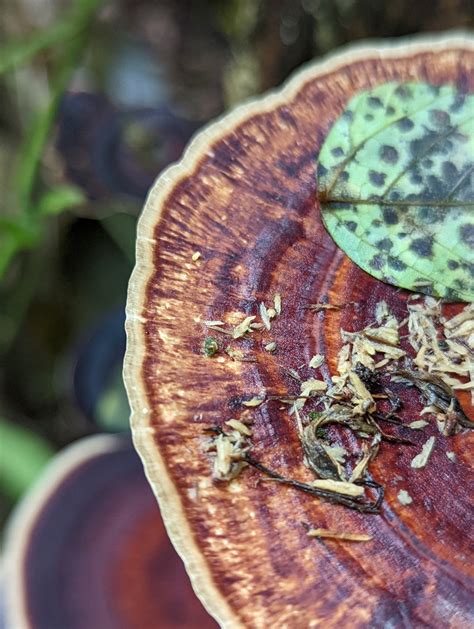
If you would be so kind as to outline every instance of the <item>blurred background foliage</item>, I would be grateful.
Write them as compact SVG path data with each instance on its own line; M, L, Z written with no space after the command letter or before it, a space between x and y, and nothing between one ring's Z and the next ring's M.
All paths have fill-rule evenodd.
M166 165L178 159L188 139L204 123L246 98L280 84L296 67L337 47L359 39L403 36L424 31L473 28L473 13L471 0L433 0L429 2L360 0L40 0L0 0L0 54L0 522L56 450L88 433L128 431L128 408L121 378L121 364L125 343L123 328L127 282L133 265L135 224L150 184Z

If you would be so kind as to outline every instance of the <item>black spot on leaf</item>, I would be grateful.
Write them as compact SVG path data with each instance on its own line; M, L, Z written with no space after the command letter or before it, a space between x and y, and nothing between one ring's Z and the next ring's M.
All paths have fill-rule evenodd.
M407 132L413 129L414 125L414 123L408 118L404 117L399 120L396 124L397 128L402 132Z
M321 164L321 161L318 165L318 175L321 177L323 177L327 175L328 171L328 169Z
M442 165L442 175L444 179L448 181L455 182L459 177L458 171L455 165L450 161L444 161Z
M395 147L388 145L384 145L380 148L379 155L383 161L389 164L395 164L398 160L399 156L398 152Z
M393 243L390 238L384 238L376 243L377 248L382 251L388 251L393 247Z
M461 290L466 290L467 287L466 282L459 278L454 278L453 283Z
M410 89L406 86L402 85L399 85L396 89L394 93L400 98L403 100L408 100L406 99L412 98L412 93Z
M427 188L423 195L427 199L439 199L443 197L449 190L450 186L441 179L432 175L427 177Z
M456 291L455 289L451 287L447 287L446 289L445 296L448 301L457 300L458 296Z
M383 217L384 222L389 225L394 225L398 223L399 221L398 214L396 210L392 208L388 207L384 207L382 211Z
M383 104L380 98L371 96L367 99L368 105L372 108L377 109L383 107Z
M449 125L451 121L450 115L446 112L441 110L430 110L430 121L434 124L438 126L442 126L444 127Z
M370 267L377 270L381 270L383 267L385 263L385 258L384 256L380 254L376 254L371 260L369 264L370 264Z
M386 114L389 116L393 116L396 112L395 108L391 106L388 106L386 109Z
M447 264L449 269L451 270L455 270L459 268L459 263L455 260L448 260Z
M454 113L458 112L464 105L466 97L466 94L462 93L457 93L449 110Z
M401 260L392 256L388 256L388 264L393 270L398 271L402 271L406 269L407 265Z
M372 184L372 185L380 187L384 185L386 177L385 173L378 172L376 171L370 170L368 174L369 176L369 180Z
M433 237L423 237L414 239L410 245L410 249L420 257L431 257L433 253L432 249L433 245Z
M364 115L364 119L368 122L369 122L373 121L374 117L373 114L368 113Z
M435 140L430 144L432 145L427 145L427 149L426 152L434 156L437 155L449 155L453 148L453 144L451 140L446 138L442 138L440 134L432 133L431 137Z
M354 221L347 221L344 223L347 228L348 229L352 232L356 232L355 231L357 227L357 223Z
M410 142L410 150L413 157L417 159L426 156L428 153L435 154L441 151L441 144L442 134L430 130L420 137L415 139Z
M474 249L474 223L469 223L461 226L459 230L460 238L469 248Z
M344 152L342 148L341 147L337 147L331 150L332 155L336 157L340 157L344 155Z
M444 208L428 207L421 207L418 211L418 215L421 221L429 224L439 222L444 220L445 213L444 212Z
M474 263L466 263L463 267L469 274L473 279L474 277Z
M411 171L410 176L410 180L412 184L418 185L422 183L423 182L423 178L418 172L414 170L415 171Z

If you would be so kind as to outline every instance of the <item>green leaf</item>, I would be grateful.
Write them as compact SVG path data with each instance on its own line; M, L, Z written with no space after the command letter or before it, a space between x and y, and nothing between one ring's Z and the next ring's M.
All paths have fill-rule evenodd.
M17 252L22 247L20 240L16 238L14 234L10 231L2 231L0 225L0 281L11 261Z
M50 95L50 101L44 110L38 112L32 122L20 150L15 185L18 192L19 204L25 214L35 215L36 206L31 201L37 174L44 148L51 134L51 129L55 120L58 107L62 97L79 62L90 32L90 27L101 0L81 0L76 2L66 22L71 33L69 39L64 44L59 63L51 82Z
M0 418L0 442L1 446L0 467L0 490L11 498L16 499L22 495L37 478L39 474L55 452L47 442L32 432Z
M40 201L39 201L37 210L40 215L56 215L61 213L66 210L79 206L85 203L86 197L80 189L73 186L59 186L44 194Z
M26 39L17 40L9 42L0 50L0 74L4 73L18 66L27 62L38 53L47 48L56 45L71 36L71 25L67 22L60 22L60 23L35 33Z
M113 433L122 432L128 432L130 428L129 418L130 414L130 409L127 396L123 382L121 370L119 369L114 375L109 385L102 394L98 402L96 410L96 418L100 428L104 431Z
M26 248L33 247L39 239L40 233L35 225L25 225L18 221L10 219L4 219L0 218L0 281L8 266L10 261L19 250Z
M0 50L0 74L7 72L22 64L26 63L32 59L35 55L44 50L58 45L77 36L80 30L86 28L90 16L94 14L101 0L77 0L70 8L64 18L45 28L19 39L6 43Z
M318 185L323 220L329 232L336 242L354 262L374 277L394 285L454 301L474 301L474 96L463 93L450 85L440 87L419 83L397 83L391 82L354 96L328 134L319 156Z

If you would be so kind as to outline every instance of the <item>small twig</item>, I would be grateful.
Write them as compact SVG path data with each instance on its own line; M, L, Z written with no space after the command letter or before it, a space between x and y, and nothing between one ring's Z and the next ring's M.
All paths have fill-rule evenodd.
M411 445L413 446L417 444L408 439L385 433L380 427L378 423L372 417L372 423L377 429L380 433L382 437L382 440L394 443L404 444L405 445Z
M327 490L316 488L306 483L292 479L288 479L273 471L254 459L249 454L245 454L245 460L248 464L276 481L332 503L340 504L363 513L368 513L377 514L380 510L380 505L383 499L383 488L381 494L374 503L355 499Z

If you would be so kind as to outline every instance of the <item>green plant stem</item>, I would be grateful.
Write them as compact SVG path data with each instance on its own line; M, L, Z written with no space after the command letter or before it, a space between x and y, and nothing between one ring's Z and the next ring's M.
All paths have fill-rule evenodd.
M2 444L2 455L0 459L0 489L13 500L18 499L36 480L38 476L54 454L53 449L48 442L34 432L7 421L0 417L0 440Z
M16 179L16 184L21 210L27 217L36 214L36 209L32 201L33 190L42 154L54 122L59 104L83 51L88 35L88 28L93 20L101 0L82 0L77 3L75 11L71 12L70 37L65 44L57 72L52 81L51 92L51 99L47 107L36 116L26 134L26 138L21 148Z
M18 66L28 62L33 57L40 52L48 48L53 47L68 39L72 34L70 20L67 19L35 34L26 41L13 41L7 44L4 48L0 50L0 75L14 69Z
M0 331L0 354L6 352L15 338L22 324L29 305L41 279L41 275L44 271L44 263L45 257L44 252L41 247L33 247L22 262L21 273L14 291L10 290L8 299L2 299L0 305L0 317L4 322ZM21 248L17 246L12 255L13 255Z

